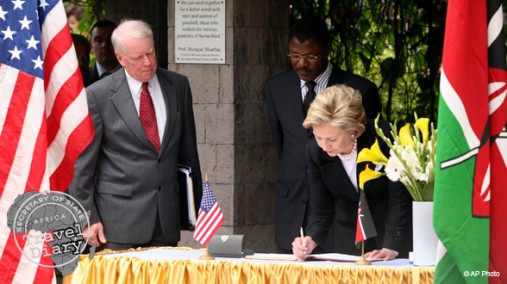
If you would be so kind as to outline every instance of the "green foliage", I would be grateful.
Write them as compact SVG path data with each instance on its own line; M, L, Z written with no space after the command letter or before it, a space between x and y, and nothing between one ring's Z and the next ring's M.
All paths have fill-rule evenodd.
M69 0L64 2L64 6L67 8L70 5L82 5L85 10L82 16L79 20L79 26L78 24L79 33L87 37L90 29L94 22L100 19L104 19L106 14L105 13L105 0Z
M82 35L88 38L90 37L89 33L92 26L96 21L105 18L105 0L70 0L64 2L64 6L66 9L71 5L80 5L84 8L84 12L79 19L78 27L78 31L72 31ZM90 55L90 66L93 66L95 63L95 56L92 52Z
M343 68L370 79L376 83L379 89L383 106L383 116L390 120L409 121L414 112L436 121L439 76L445 24L446 1L438 0L427 1L413 0L306 0L293 0L291 20L314 14L330 20L330 29L333 36L333 49L330 60Z

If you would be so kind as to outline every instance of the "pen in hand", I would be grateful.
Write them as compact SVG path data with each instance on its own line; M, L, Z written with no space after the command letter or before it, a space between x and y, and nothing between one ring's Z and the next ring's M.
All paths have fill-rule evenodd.
M304 236L303 227L300 227L300 235L303 248L304 246L305 248L304 252L305 256L307 254L306 250L306 246Z

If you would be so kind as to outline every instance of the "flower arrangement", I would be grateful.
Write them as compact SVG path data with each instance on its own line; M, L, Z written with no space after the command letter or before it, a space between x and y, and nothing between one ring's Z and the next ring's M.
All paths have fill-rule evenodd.
M400 181L407 189L415 201L433 201L435 155L436 147L437 131L427 118L419 118L415 115L416 122L412 124L407 123L398 131L396 124L390 124L391 134L392 138L388 138L378 125L378 117L375 121L375 128L378 135L390 148L390 158L388 159L381 151L377 140L370 148L363 149L358 155L357 163L364 162L370 162L384 166L384 172L377 172L367 167L359 176L360 187L363 188L364 183L372 179L385 175L392 181Z

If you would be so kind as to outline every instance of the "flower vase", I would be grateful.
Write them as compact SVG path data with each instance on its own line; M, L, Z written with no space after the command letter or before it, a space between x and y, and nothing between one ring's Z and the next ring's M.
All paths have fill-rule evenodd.
M436 263L436 255L438 240L433 225L433 201L413 201L413 261L415 266L434 266Z

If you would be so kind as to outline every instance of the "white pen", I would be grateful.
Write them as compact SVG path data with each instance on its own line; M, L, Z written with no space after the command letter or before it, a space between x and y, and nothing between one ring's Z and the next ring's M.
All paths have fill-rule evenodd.
M303 227L300 227L300 234L302 241L301 239L302 243L302 246L306 248L306 245L304 240L304 236ZM306 255L307 253L306 254L306 250L305 248L304 254Z

